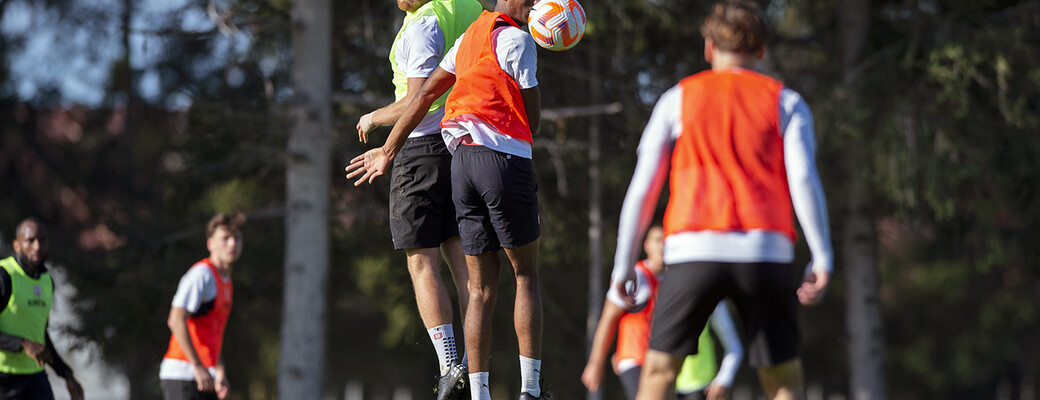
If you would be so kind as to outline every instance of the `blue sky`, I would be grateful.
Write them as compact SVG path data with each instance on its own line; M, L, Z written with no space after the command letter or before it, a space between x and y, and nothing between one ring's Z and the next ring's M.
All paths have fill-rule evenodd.
M56 10L49 10L32 0L9 0L0 27L0 33L10 38L24 38L24 45L5 58L11 72L11 83L20 100L28 101L37 97L44 88L56 87L63 103L102 106L112 64L124 55L120 28L123 0L73 0L68 7L72 11L63 17ZM137 0L131 22L131 66L138 73L137 88L144 100L154 101L160 98L158 71L152 68L164 50L164 38L155 31L160 27L178 28L185 32L211 31L215 26L207 14L206 1L178 0ZM212 62L197 65L197 73L205 73L222 68L232 56L247 51L251 42L248 33L240 32L218 38L214 44ZM190 105L190 97L181 93L169 106L179 108ZM215 1L216 9L222 9L223 1Z

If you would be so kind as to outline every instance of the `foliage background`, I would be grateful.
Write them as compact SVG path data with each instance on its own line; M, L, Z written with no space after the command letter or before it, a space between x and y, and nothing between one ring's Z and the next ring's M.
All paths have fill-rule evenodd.
M64 271L76 293L74 306L81 323L63 328L129 378L132 399L158 397L157 366L170 336L164 322L178 276L204 254L203 225L212 213L237 210L250 214L245 254L236 271L236 305L229 327L226 354L235 399L272 399L277 371L284 230L286 108L290 101L290 0L156 1L105 0L0 0L0 228L6 245L18 220L33 214L47 221L53 235L52 264ZM1040 271L1038 243L1040 160L1040 2L1003 0L877 0L869 3L870 28L862 58L850 74L840 69L839 17L848 10L838 1L776 0L760 2L776 25L776 39L761 69L803 94L813 108L819 145L819 168L828 192L834 233L846 224L847 182L866 182L868 211L875 235L887 393L893 399L952 398L1035 398L1040 356ZM585 2L590 27L578 48L562 53L539 52L539 74L545 110L621 102L621 113L544 121L535 148L543 233L540 260L546 316L545 378L555 398L580 399L588 292L589 131L601 129L606 263L611 259L616 218L633 166L640 133L658 96L684 76L707 68L697 27L710 2L670 0ZM386 179L355 189L342 177L341 165L368 147L352 139L357 117L387 102L392 92L387 54L403 15L391 1L332 2L335 131L331 229L333 243L326 394L338 399L350 380L362 382L370 398L387 397L399 386L424 396L433 382L435 359L415 309L402 255L389 249ZM829 394L849 392L845 322L841 263L826 303L802 311L807 381ZM510 397L518 390L516 346L511 327L512 283L504 277L495 319L493 370L497 393ZM753 374L743 368L737 383L755 389ZM610 381L604 398L621 398L617 383ZM809 260L804 244L799 243L798 264ZM850 169L843 161L851 156L864 161Z

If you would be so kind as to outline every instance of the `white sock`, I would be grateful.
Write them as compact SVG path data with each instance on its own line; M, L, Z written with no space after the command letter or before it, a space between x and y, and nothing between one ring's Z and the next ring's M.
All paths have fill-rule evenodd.
M458 359L452 324L444 324L427 330L430 337L438 358L440 367L440 372L441 376L445 375L450 369L451 362Z
M527 393L536 398L540 396L541 393L539 381L540 377L541 360L532 359L519 355L522 382L521 391Z
M478 373L473 373L469 374L469 383L471 394L471 400L491 400L489 385L489 372L480 372Z

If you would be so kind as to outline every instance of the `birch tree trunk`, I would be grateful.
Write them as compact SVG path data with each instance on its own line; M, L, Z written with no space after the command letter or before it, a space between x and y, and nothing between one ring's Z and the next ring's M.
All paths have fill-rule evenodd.
M886 398L883 365L883 347L876 254L876 237L872 214L869 209L870 189L869 176L856 171L864 171L868 158L864 152L871 146L857 145L848 147L845 169L849 177L846 184L847 214L844 218L844 228L840 234L843 258L840 264L846 280L846 327L849 339L850 385L852 400L880 400ZM852 71L861 60L864 46L869 32L870 10L870 0L842 0L839 11L839 37L841 48L841 57L849 109L854 110L861 106L860 95ZM853 132L853 143L866 141L870 135L864 132ZM851 129L864 126L853 121Z
M278 399L322 399L326 358L327 279L329 267L329 241L328 228L331 132L330 87L330 22L331 9L329 0L296 0L291 13L292 29L293 63L291 75L294 95L290 108L290 130L288 144L286 182L286 248L284 292L278 382Z

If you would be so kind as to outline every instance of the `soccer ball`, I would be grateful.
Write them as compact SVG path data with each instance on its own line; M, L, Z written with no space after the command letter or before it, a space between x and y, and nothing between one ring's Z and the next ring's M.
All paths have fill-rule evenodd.
M538 0L534 5L529 15L528 28L535 42L542 47L554 51L561 51L569 49L576 45L585 32L586 22L586 16L582 7L576 0Z

